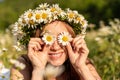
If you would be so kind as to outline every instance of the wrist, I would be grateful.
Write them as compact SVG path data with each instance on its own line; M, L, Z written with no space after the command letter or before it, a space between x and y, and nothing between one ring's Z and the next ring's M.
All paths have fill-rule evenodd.
M33 68L32 75L32 80L43 80L44 78L44 70L43 70L36 68L34 70Z
M77 70L79 74L80 74L87 69L88 69L87 65L85 64L80 65L77 69L79 70Z

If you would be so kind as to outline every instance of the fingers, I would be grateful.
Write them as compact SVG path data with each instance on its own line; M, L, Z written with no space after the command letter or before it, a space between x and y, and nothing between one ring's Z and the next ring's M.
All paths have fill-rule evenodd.
M28 49L30 50L34 49L33 50L37 51L42 49L41 46L42 44L43 46L43 43L41 39L39 38L31 38L29 42Z
M39 38L30 38L30 41L33 41L34 43L34 41L39 43L40 44L44 44L44 42Z
M81 47L82 49L83 45L86 45L85 41L82 36L77 36L77 37L73 39L72 43L73 49L76 53L77 50L77 53L80 49Z
M81 35L77 36L73 39L72 44L72 45L76 45L74 44L79 41L81 39L85 40L84 39L84 36L79 36Z
M39 38L31 38L29 42L28 49L30 53L32 50L35 51L39 51L46 52L50 49L50 45L43 44L45 43Z
M73 49L70 43L69 42L67 46L66 44L66 46L68 53L69 57L74 57L74 54Z

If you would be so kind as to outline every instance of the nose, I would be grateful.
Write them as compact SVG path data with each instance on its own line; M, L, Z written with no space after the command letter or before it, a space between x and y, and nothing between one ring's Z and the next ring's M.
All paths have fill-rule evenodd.
M50 50L55 51L60 49L60 46L57 41L55 41L50 48Z

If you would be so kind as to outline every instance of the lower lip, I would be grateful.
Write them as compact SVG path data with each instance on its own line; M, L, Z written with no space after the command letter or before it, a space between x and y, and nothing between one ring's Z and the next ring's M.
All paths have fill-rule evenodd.
M49 55L49 58L53 60L59 59L62 55L64 53L57 53L59 54L55 54Z

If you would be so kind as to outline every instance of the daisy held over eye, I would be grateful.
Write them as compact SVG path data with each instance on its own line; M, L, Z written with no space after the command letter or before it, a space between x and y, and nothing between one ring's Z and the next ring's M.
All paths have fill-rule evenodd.
M17 70L14 66L11 70L11 79L14 80L18 80L18 77L22 77L25 80L101 80L101 79L95 68L91 62L89 58L88 60L89 49L88 49L84 39L85 31L87 27L87 22L83 16L77 12L78 11L68 9L64 10L61 9L58 4L48 5L50 4L45 3L44 4L40 4L36 9L30 9L23 14L22 14L18 20L15 24L13 30L13 32L20 44L26 46L28 51L26 55L22 55L18 60L23 63L24 63L26 67L22 70Z

